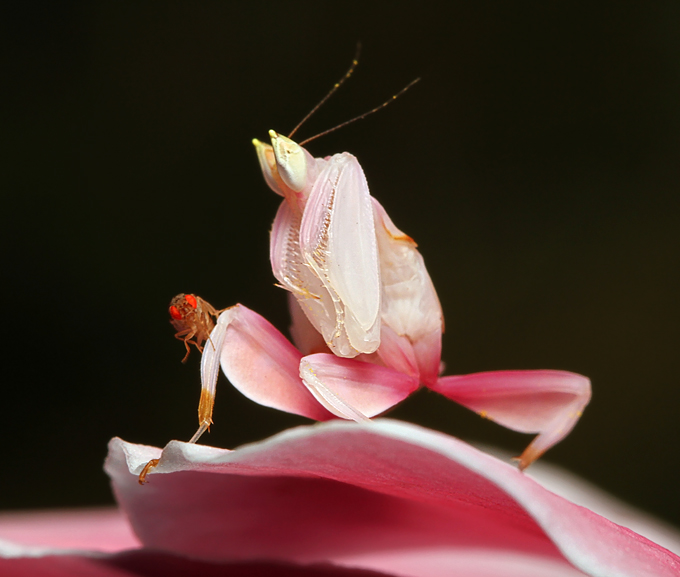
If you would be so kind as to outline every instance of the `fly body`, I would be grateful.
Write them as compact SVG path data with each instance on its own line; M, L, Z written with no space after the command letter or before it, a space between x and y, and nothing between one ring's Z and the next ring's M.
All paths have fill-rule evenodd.
M169 311L171 318L170 322L176 330L175 338L184 342L187 352L181 362L186 362L190 352L190 344L194 345L199 351L203 353L203 343L208 340L213 329L219 312L206 301L196 295L183 293L174 297L170 302Z

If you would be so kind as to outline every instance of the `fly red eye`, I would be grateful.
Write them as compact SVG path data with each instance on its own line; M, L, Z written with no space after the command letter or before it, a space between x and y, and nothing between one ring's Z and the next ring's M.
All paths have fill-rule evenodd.
M175 307L174 305L169 307L169 312L171 317L176 320L180 320L183 318L182 315L176 306Z
M190 294L186 294L188 295L185 295L185 299L189 304L192 308L197 309L197 301L195 296Z

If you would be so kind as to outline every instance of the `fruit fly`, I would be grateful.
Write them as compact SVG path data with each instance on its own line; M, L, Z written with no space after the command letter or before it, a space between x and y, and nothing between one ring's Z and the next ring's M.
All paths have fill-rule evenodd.
M217 310L205 300L193 294L179 294L171 300L169 311L171 318L171 324L178 330L174 337L184 342L187 352L182 362L186 361L190 352L189 344L193 344L203 354L203 343L208 340L215 349L210 336L215 326L215 320L223 310ZM212 424L212 414L214 402L214 394L202 389L198 412L200 428L189 442L194 443ZM139 480L143 481L144 472Z
M194 345L202 354L203 350L203 343L208 340L213 329L219 312L206 301L199 297L192 294L179 294L170 301L169 311L171 318L170 322L177 331L174 337L184 342L187 353L181 361L185 363L190 353L190 344Z
M203 350L203 343L210 340L210 335L215 326L215 320L222 311L218 311L206 301L196 295L183 293L174 297L170 302L169 311L171 318L170 322L177 331L174 337L184 342L187 352L182 362L186 361L190 353L190 344L194 345L202 354ZM214 396L202 391L199 406L199 430L189 442L195 442L202 433L209 429L214 401ZM158 465L159 459L152 459L145 466L139 476L139 484L145 484L147 473Z

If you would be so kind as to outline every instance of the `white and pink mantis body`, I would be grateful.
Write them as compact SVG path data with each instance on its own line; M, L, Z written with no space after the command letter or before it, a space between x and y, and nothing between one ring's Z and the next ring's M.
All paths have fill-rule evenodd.
M513 430L539 434L518 459L522 470L570 432L590 398L590 380L576 373L550 370L488 372L468 375L440 377L443 316L438 298L415 242L396 228L381 205L370 194L363 171L356 158L347 152L324 158L313 158L303 147L270 130L271 145L253 140L268 187L284 198L276 216L271 233L271 264L276 279L290 294L293 344L264 318L239 303L221 313L209 338L215 346L204 348L201 365L202 392L199 413L200 427L190 442L195 442L208 427L220 366L233 385L247 397L260 404L321 421L336 418L367 421L394 406L423 385Z

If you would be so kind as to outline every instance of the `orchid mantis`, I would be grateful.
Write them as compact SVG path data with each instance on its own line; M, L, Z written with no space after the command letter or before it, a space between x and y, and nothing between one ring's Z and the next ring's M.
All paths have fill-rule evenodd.
M393 224L383 207L370 195L365 176L356 158L348 152L318 159L290 139L270 130L271 145L253 140L264 177L271 190L284 197L271 230L271 266L280 286L289 291L293 344L261 316L240 304L221 312L210 338L214 346L204 349L201 364L202 391L199 426L192 443L209 427L220 365L232 384L246 396L258 403L321 421L336 418L366 421L399 403L422 384L500 424L518 431L540 433L518 459L522 470L570 432L590 398L590 381L583 376L563 371L501 371L459 376L439 377L443 316L439 301L415 242Z
M570 432L590 399L590 381L584 376L564 371L501 371L440 378L443 315L438 298L415 241L396 227L378 201L371 196L363 170L355 157L347 152L316 159L300 144L271 130L271 145L253 140L264 179L270 188L283 199L271 229L270 248L271 267L280 287L289 292L292 343L262 316L239 304L219 312L201 300L204 324L194 332L182 324L176 337L200 347L213 316L220 313L201 359L201 398L199 406L199 428L189 442L195 443L210 426L220 366L233 385L245 396L260 404L320 421L339 418L363 422L390 409L420 387L425 386L508 428L538 435L517 460L522 470ZM149 461L139 478L141 484L158 460ZM357 62L356 58L343 80L350 76ZM341 80L320 104L337 89Z

